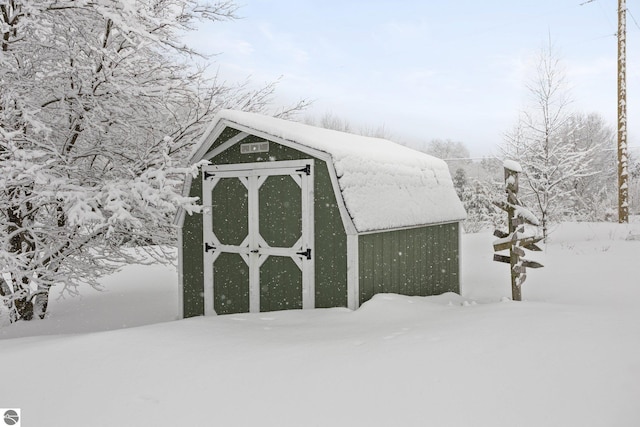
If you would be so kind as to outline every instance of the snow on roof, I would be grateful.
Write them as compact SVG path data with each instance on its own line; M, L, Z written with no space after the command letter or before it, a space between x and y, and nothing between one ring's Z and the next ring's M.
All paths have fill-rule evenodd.
M448 167L444 161L387 140L357 135L321 128L253 113L228 110L222 110L212 124L211 130L221 121L233 123L329 154L332 159L345 205L358 232L397 228L454 221L465 219L466 213L454 189Z

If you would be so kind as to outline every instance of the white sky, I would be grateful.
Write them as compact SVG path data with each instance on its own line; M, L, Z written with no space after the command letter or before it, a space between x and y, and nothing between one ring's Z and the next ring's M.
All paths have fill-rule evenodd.
M473 156L495 154L505 132L511 129L528 98L524 87L528 73L535 64L535 56L551 37L565 66L575 109L585 112L600 112L614 127L616 119L617 0L598 0L582 5L586 0L533 0L383 1L239 0L241 20L204 25L189 37L189 43L205 53L220 53L213 60L221 78L229 82L245 80L249 75L257 87L282 76L276 102L291 103L302 97L316 100L307 114L318 117L327 112L348 120L354 128L386 126L395 141L416 146L436 138L457 140L466 143ZM635 119L640 103L640 65L639 61L640 29L634 18L640 19L640 5L634 0L627 0L628 111L630 144L637 145L640 137L640 125Z

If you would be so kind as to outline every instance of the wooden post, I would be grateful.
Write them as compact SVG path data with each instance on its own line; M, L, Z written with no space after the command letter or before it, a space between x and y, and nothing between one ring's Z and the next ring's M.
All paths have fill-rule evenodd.
M514 208L518 203L517 195L519 183L518 172L505 167L504 171L505 181L505 190L507 194L507 201L508 205L507 209L508 219L508 231L509 235L516 237L517 225L515 221ZM519 262L519 255L514 249L514 244L511 244L509 250L511 279L512 299L515 301L521 301L521 287L519 281L520 274L516 270L516 266Z
M508 213L508 233L496 228L493 235L499 238L493 245L495 253L509 249L509 256L494 253L494 261L510 264L510 270L512 297L513 301L521 301L522 297L521 288L526 279L526 268L542 268L542 264L525 259L525 249L536 251L542 250L535 244L543 238L526 232L525 224L539 226L539 220L519 202L517 195L519 187L519 173L523 171L519 163L509 160L504 161L505 190L507 197L507 202L493 201L494 205Z

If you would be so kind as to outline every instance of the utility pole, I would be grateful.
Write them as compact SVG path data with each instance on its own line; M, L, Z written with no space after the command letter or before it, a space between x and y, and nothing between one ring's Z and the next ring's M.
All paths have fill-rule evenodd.
M618 178L618 223L628 223L629 202L628 197L629 192L628 187L628 165L627 142L627 119L626 96L626 0L618 0L618 30L617 34L618 42L618 77L617 81L618 89L618 143L617 148L618 156L617 160Z

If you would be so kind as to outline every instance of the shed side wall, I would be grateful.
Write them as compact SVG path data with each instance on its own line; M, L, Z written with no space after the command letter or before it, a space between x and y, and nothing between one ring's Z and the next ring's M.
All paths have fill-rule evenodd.
M359 275L360 305L378 293L394 293L413 296L425 296L460 291L459 266L459 223L449 223L423 227L369 234L359 236Z

